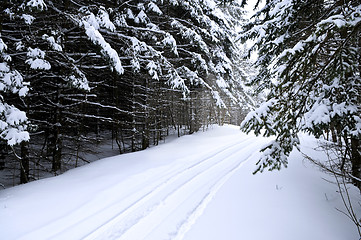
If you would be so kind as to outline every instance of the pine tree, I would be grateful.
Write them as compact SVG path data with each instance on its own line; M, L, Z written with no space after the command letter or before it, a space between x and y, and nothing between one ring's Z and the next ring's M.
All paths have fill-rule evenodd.
M283 166L287 166L287 158L294 147L299 145L298 132L305 131L311 133L318 137L325 132L335 129L340 139L339 143L343 145L345 156L352 165L352 169L349 175L360 188L360 165L361 161L360 154L361 122L360 95L361 91L360 66L360 52L361 6L359 1L286 1L275 0L266 2L266 6L256 14L254 21L247 26L240 38L244 40L251 38L255 41L252 50L258 50L260 56L257 62L260 71L258 75L250 84L258 86L259 91L267 91L267 101L262 104L254 111L250 113L242 124L242 128L247 132L254 130L257 135L264 129L264 135L269 136L273 135L277 138L268 146L263 149L264 154L258 163L257 171L279 169Z

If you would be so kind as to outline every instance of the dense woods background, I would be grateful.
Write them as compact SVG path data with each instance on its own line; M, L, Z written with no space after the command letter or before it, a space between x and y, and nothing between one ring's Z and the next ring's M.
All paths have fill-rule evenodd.
M187 1L169 0L117 1L75 0L54 1L32 0L9 0L1 2L0 17L0 78L0 135L0 168L8 171L8 176L18 179L23 183L36 179L43 173L56 174L87 162L82 153L97 151L97 144L106 139L111 139L120 153L137 151L159 143L171 132L179 135L190 134L215 123L226 123L240 124L243 115L252 103L242 84L246 63L240 61L240 47L235 44L236 30L239 26L243 11L238 3L218 1Z
M6 0L0 4L0 168L21 183L36 179L43 173L55 174L88 162L83 153L95 151L102 140L111 139L119 153L137 151L159 143L170 133L180 135L191 134L214 123L240 124L243 131L275 137L264 149L256 172L287 167L289 153L299 146L299 132L306 132L328 141L322 148L328 152L329 162L317 163L336 176L361 188L361 4L360 0L345 1L341 0L267 0L263 1L175 0L110 1L84 0L47 1L41 0ZM251 46L248 53L256 52L259 56L254 65L243 59L244 53L241 46L246 43ZM243 8L248 2L260 7L251 20L246 20ZM264 96L265 101L258 105L250 96Z

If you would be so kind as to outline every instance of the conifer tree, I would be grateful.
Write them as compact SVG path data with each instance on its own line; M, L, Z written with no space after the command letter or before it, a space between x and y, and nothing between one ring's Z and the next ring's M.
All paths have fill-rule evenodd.
M260 70L258 75L250 84L258 86L258 91L267 91L267 101L262 104L254 111L250 113L242 124L242 128L247 132L254 130L256 134L260 134L263 128L266 136L276 136L275 140L263 149L264 154L258 163L257 171L279 169L283 166L287 166L287 158L294 147L299 145L298 132L305 131L311 133L318 137L328 131L334 131L339 137L339 142L342 146L344 157L351 166L348 170L348 175L359 188L361 173L360 169L361 159L360 154L361 120L360 98L361 84L360 72L361 68L360 55L361 6L360 1L292 1L270 0L255 16L253 21L247 25L239 38L243 40L253 39L255 43L251 50L259 51L259 58L256 64Z

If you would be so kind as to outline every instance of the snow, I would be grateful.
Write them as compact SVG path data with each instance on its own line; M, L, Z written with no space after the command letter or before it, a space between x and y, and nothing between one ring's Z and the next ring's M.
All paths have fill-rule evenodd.
M38 48L36 48L34 49L29 47L28 50L27 55L28 57L37 58L44 58L45 56L45 52Z
M114 22L117 26L122 27L127 27L128 25L125 19L125 15L116 15Z
M89 39L95 44L101 47L102 49L102 53L108 57L110 59L114 69L121 76L124 72L119 56L115 49L112 48L110 44L106 41L99 31L90 23L84 20L81 22L81 26L85 27L85 32Z
M306 127L312 127L312 123L313 124L315 125L324 123L327 124L330 122L330 115L328 107L326 104L319 104L315 103L311 110L305 114L305 123L304 123Z
M185 83L185 80L179 76L179 74L175 71L171 69L170 71L169 69L167 76L166 76L168 79L168 84L174 88L175 89L181 89L183 92L183 94L186 94L190 92L188 88Z
M146 14L142 9L138 14L136 18L135 17L134 22L139 24L140 23L146 23L148 22L148 18Z
M274 105L278 102L277 101L276 99L271 99L267 101L262 103L261 104L258 108L253 111L249 112L246 117L241 124L241 128L244 128L248 122L253 121L254 121L257 123L262 123L263 121L263 120L272 107Z
M217 84L221 89L229 87L225 80L221 77L218 77L216 81Z
M9 72L10 70L8 66L5 62L1 62L3 63L0 63L0 71L3 72Z
M86 91L90 91L90 88L88 84L88 81L84 74L81 74L80 77L74 76L76 75L71 75L66 78L67 81L71 83L71 85L75 86L76 88L81 89Z
M98 17L97 15L96 19L100 26L109 30L113 32L117 29L116 28L114 24L110 21L109 15L104 8L102 8L99 10Z
M176 6L180 5L179 4L178 0L171 0L169 1L171 5Z
M25 47L22 42L23 41L20 41L15 43L16 49L18 51L20 51L24 49Z
M23 141L28 141L30 137L28 132L26 131L26 127L19 125L24 123L28 120L27 119L25 112L21 111L18 109L5 103L0 102L0 114L4 116L5 121L4 122L1 118L0 121L0 129L1 135L0 137L7 141L8 145L12 146L19 143Z
M152 2L151 1L148 5L148 10L154 12L159 15L163 15L163 14L162 12L156 4Z
M40 70L47 70L51 69L51 66L49 62L45 60L44 61L45 53L45 52L38 48L33 49L29 47L28 49L27 56L29 57L31 57L24 62L28 64L29 64L31 69Z
M50 36L50 37L46 34L45 33L42 37L47 40L51 48L55 51L59 51L59 52L63 51L62 47L58 44L53 36Z
M130 19L134 19L135 18L133 13L131 9L127 9L127 17Z
M29 88L26 86L25 86L21 88L18 93L20 97L25 97L29 91Z
M356 122L355 126L355 130L354 130L350 132L352 134L350 135L357 136L361 135L361 118L358 116L354 116L354 121Z
M147 69L150 76L152 76L152 79L159 80L157 69L158 69L157 65L153 62L155 61L149 61L149 62L146 67L146 69Z
M3 132L5 135L4 139L6 140L8 145L11 146L16 145L14 144L19 144L24 141L28 141L30 138L29 132L26 131L19 128L11 128L7 130L6 130Z
M27 14L23 14L19 17L24 20L24 21L27 25L31 25L35 19L36 18L32 16Z
M274 8L269 12L270 16L282 15L282 13L283 13L285 9L289 8L291 6L292 2L291 0L285 0L281 1L276 1L277 3Z
M90 26L93 26L95 30L99 30L100 28L100 26L98 20L94 14L92 13L87 13L89 14L83 17L83 21L87 22Z
M176 40L174 38L171 34L167 33L166 34L163 40L162 41L163 45L165 46L169 46L174 54L177 55L178 55L177 46Z
M317 24L318 27L322 27L324 25L333 25L340 29L348 25L352 26L356 26L361 20L361 15L360 17L361 11L361 4L359 5L344 9L346 10L343 14L339 14L333 15L321 21Z
M3 62L4 63L0 63L0 91L10 91L13 93L18 93L20 97L24 97L28 92L28 87L26 87L30 84L27 82L23 82L23 78L21 74L16 70L11 71L7 63Z
M216 107L217 106L220 108L226 108L226 106L222 99L221 98L218 92L219 91L212 90L214 91L211 91L212 96L216 103Z
M208 75L208 67L206 61L203 59L201 54L196 53L192 53L192 60L191 60L193 64L197 64L201 70L205 71Z
M178 21L174 19L171 24L172 28L177 29L175 30L179 31L183 38L187 39L192 43L196 43L204 53L209 54L210 50L208 48L207 44L203 41L201 36L195 31L192 29L185 26L181 23Z
M333 24L339 28L345 27L344 26L348 23L344 20L344 16L341 14L337 14L339 15L334 15L326 19L319 22L318 25L319 26L327 24Z
M51 66L49 62L43 59L38 58L36 59L29 59L24 62L28 64L29 64L31 69L40 70L47 70L51 69Z
M336 186L327 181L333 179L305 160L300 153L295 151L291 154L289 167L279 172L266 172L252 176L252 171L260 155L257 149L273 140L243 134L238 127L227 125L180 138L147 150L103 159L88 165L69 171L63 175L23 185L0 191L0 239L70 239L183 239L188 240L237 239L271 239L284 240L325 239L330 240L359 239L356 229L346 216L334 208L344 209ZM324 154L312 149L318 145L313 137L303 135L301 139L301 149L313 157L324 158ZM354 187L350 186L349 190L353 201L359 200L359 194Z
M18 125L22 122L25 122L27 119L26 114L24 112L17 109L9 109L8 113L6 114L8 115L6 119L7 123L11 125Z
M7 48L7 46L3 41L1 37L1 34L0 36L0 53L4 52Z
M237 171L222 187L212 202L208 206L208 210L198 220L188 234L185 239L190 240L205 239L209 240L222 239L232 240L241 239L270 239L281 240L330 239L334 240L351 239L359 239L356 229L352 228L347 219L334 209L339 203L339 197L334 185L321 179L324 175L319 173L309 162L303 162L298 152L293 152L290 157L291 161L289 167L278 172L265 172L261 174L252 175L249 169L253 169L252 162L246 162L241 171ZM314 147L314 140L309 142L310 138L305 136L303 140L303 151L316 153L310 148ZM205 231L210 226L217 226L218 231ZM355 197L360 194L354 191ZM226 224L224 224L225 219L229 219Z
M135 72L139 72L141 68L141 66L138 59L136 58L135 58L130 61L132 68Z
M41 11L46 10L47 8L47 7L43 0L29 0L31 1L27 2L27 6L34 8L36 8Z

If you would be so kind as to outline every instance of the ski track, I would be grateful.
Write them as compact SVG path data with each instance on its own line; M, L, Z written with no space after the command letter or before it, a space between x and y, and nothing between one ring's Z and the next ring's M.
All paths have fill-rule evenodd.
M94 199L73 212L56 220L41 228L24 235L21 239L35 239L40 237L44 238L44 232L53 233L45 238L50 239L130 239L134 240L141 239L152 239L153 234L164 239L182 239L192 225L201 214L220 188L234 172L238 170L247 160L251 159L260 145L259 139L252 137L247 137L240 142L228 144L209 153L200 155L196 161L184 162L181 158L174 161L175 166L168 165L155 168L136 175L120 183L104 189L101 193L106 196L111 196L110 200L99 197ZM96 209L92 212L85 212L97 202L105 206ZM171 214L176 211L181 211L182 219L173 219ZM130 184L133 191L121 192L122 186ZM75 231L78 227L88 229L87 233ZM65 226L60 230L58 226Z

